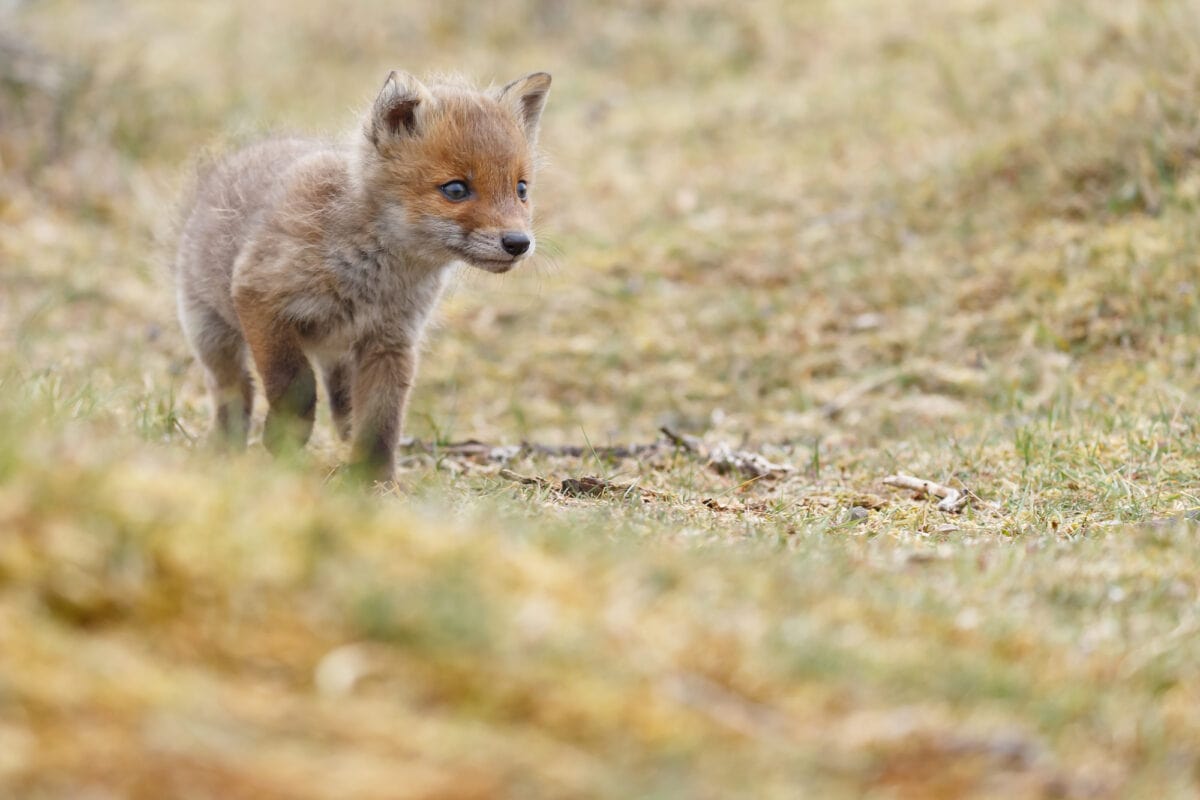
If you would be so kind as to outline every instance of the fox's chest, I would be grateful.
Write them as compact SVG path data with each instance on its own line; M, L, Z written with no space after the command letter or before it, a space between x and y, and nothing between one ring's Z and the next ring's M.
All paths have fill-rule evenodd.
M357 269L333 269L334 289L322 298L328 305L327 313L316 315L325 323L300 330L307 353L319 359L331 360L347 353L358 343L368 339L384 338L412 344L418 343L443 291L448 268L420 272L396 264L364 265L360 262Z
M365 328L388 331L392 335L407 337L414 342L419 341L430 318L439 302L445 286L448 266L430 272L414 274L401 271L392 274L389 279L382 281L378 300L371 304Z

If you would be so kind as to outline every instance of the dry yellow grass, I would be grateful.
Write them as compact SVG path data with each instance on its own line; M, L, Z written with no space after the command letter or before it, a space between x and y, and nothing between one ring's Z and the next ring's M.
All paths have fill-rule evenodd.
M1200 228L1200 4L1192 0L1150 2L953 0L568 2L561 0L346 5L266 3L14 3L0 9L0 662L0 796L26 798L1193 797L1200 788L1200 541L1184 515L1197 506ZM380 497L338 485L327 419L303 463L274 464L259 450L221 461L192 444L207 424L201 381L178 332L165 273L174 200L195 155L280 128L338 132L391 68L461 71L488 81L544 68L556 75L542 138L551 163L539 187L540 261L505 278L463 273L430 344L410 415L411 447L400 491ZM971 489L978 496L961 516L880 484L896 470ZM721 444L794 468L756 481L710 463ZM465 452L448 444L474 438L495 445L576 445L580 454ZM666 442L629 456L606 447L656 441L661 426L702 439L701 454ZM619 491L564 493L561 481L597 475Z

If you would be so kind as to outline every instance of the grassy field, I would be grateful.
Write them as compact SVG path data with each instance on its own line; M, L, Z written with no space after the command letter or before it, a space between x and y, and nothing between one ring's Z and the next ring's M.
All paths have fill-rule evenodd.
M148 798L1192 798L1200 791L1200 534L1187 516L1200 505L1200 307L1200 3L1195 0L750 0L386 2L76 2L0 3L0 798ZM399 486L375 494L343 485L326 414L303 461L276 464L256 444L241 458L216 458L200 445L209 421L201 378L178 329L167 271L176 201L195 159L273 130L348 131L389 68L457 71L497 83L539 68L556 77L541 134L548 161L537 190L541 256L510 276L461 273L429 343L410 413ZM881 480L900 471L971 492L961 514Z

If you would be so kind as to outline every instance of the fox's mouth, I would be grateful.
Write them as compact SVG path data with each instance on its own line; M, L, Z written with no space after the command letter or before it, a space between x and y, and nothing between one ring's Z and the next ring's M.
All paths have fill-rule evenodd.
M494 273L499 274L510 271L517 263L517 259L503 260L477 259L469 259L468 263L475 267Z
M521 259L520 257L508 258L487 258L472 254L461 248L453 248L453 252L462 260L471 266L490 272L498 274L510 271Z

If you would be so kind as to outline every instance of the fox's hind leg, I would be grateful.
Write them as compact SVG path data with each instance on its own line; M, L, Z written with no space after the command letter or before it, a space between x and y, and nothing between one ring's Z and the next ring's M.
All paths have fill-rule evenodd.
M323 378L330 404L331 415L339 438L343 441L347 441L351 433L352 411L353 361L348 357L328 363L322 363Z
M180 301L180 315L185 333L193 350L205 369L205 381L212 403L214 420L210 438L212 443L220 447L245 448L254 398L253 380L246 364L246 344L240 333L210 308Z

